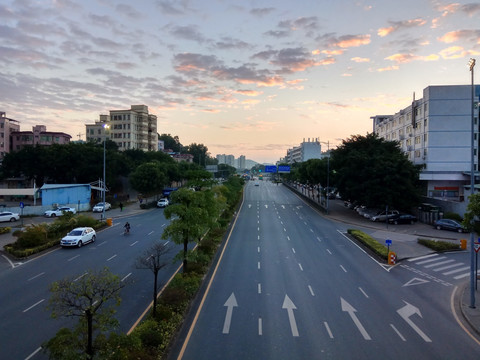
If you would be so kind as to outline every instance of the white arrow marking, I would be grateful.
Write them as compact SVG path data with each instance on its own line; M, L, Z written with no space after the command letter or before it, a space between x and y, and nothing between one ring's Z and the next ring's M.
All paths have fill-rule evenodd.
M227 306L227 310L222 333L223 332L224 334L228 334L230 329L231 320L233 311L233 308L238 306L236 299L233 292L232 293L223 306Z
M284 301L282 307L283 309L287 309L292 335L292 336L296 337L300 336L299 335L294 315L293 310L297 309L293 302L291 300L288 296L289 295L285 295Z
M265 204L265 208L268 208L268 206L269 205Z
M432 340L416 325L413 322L409 317L415 314L420 315L418 316L422 317L420 310L416 307L412 305L405 301L404 301L406 305L403 307L397 310L397 312L414 330L415 331L420 335L425 342L432 342Z
M409 281L403 285L401 286L403 287L417 285L429 282L428 280L421 279L417 278L413 278L413 279Z
M285 209L285 206L283 205L281 205L282 209Z
M252 205L250 204L248 204L248 206L250 209Z
M350 316L365 340L371 340L371 338L363 326L360 322L355 313L357 311L355 308L342 298L341 299L341 305L342 311L347 312Z

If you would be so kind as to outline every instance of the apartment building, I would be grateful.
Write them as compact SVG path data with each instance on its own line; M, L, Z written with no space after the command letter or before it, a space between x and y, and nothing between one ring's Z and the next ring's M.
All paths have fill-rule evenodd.
M321 144L318 138L312 138L311 141L309 137L307 142L304 138L303 141L300 145L287 150L287 154L284 160L289 164L299 163L306 161L310 159L318 159L322 158L321 148Z
M149 114L147 105L131 105L130 110L110 110L109 115L100 115L99 121L94 124L86 124L86 141L103 142L106 136L117 144L119 150L138 149L145 151L154 151L158 150L157 120L157 115Z
M37 146L35 145L47 146L55 144L65 144L69 143L72 137L71 135L61 132L52 132L47 130L45 125L37 125L32 127L32 131L11 131L11 151L18 151L22 149L27 146Z
M20 125L19 121L12 119L7 117L5 112L0 112L0 161L2 160L6 153L9 153L11 149L11 132L15 132L20 130Z
M423 98L417 100L413 99L412 104L393 115L378 115L371 117L373 121L373 131L384 139L399 142L401 148L414 164L422 165L423 169L420 175L420 180L425 182L428 197L446 200L461 201L470 194L471 153L472 149L471 138L472 114L472 85L453 85L451 86L429 86L423 90ZM478 101L480 92L480 86L476 85L474 89L474 169L478 177L479 121Z

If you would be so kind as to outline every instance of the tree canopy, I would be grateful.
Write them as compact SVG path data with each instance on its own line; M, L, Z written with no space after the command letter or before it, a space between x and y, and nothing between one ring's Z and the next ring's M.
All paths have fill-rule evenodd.
M331 169L335 170L330 175L342 198L358 202L369 207L383 207L387 206L401 210L407 210L419 202L419 194L418 183L421 167L413 164L402 151L397 142L387 141L375 134L368 134L364 136L355 136L343 141L342 145L331 151Z

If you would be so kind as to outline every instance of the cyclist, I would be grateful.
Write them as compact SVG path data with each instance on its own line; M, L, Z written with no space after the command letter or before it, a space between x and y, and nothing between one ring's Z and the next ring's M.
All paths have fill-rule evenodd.
M130 230L130 225L127 221L126 224L124 226L124 234L129 234Z

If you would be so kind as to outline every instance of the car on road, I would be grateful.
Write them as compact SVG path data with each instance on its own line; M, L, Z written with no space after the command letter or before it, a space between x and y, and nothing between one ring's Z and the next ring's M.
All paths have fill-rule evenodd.
M58 208L53 210L49 210L45 211L44 215L47 217L51 217L62 216L64 213L69 212L76 214L76 210L75 208L67 207L60 207Z
M165 198L158 200L157 203L157 207L162 208L163 208L169 205L169 200Z
M418 220L414 215L408 214L398 214L388 218L388 222L391 224L396 224L394 225L403 224L414 224Z
M16 221L20 219L20 217L18 213L6 212L1 212L0 215L0 222L12 222Z
M69 247L73 246L80 247L85 244L90 242L94 242L96 239L96 233L94 229L90 227L80 227L72 230L64 237L61 240L60 245L63 247Z
M455 220L449 219L439 219L434 222L434 228L438 229L455 231L460 232L467 232L467 230L462 224Z
M103 202L99 202L93 207L92 211L95 212L103 212L105 207L105 212L106 211L111 209L111 204L107 202L105 202L105 206Z

